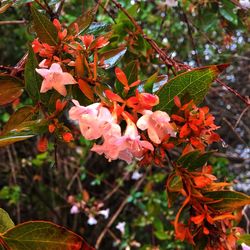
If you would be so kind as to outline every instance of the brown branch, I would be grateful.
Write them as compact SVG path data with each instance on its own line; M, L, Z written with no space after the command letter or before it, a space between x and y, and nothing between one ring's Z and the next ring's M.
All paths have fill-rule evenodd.
M185 12L183 11L182 10L184 20L186 24L188 29L188 33L191 43L193 49L195 53L195 57L196 63L199 67L201 65L200 61L196 47L196 44L195 44L192 32L192 28L188 18Z
M235 129L238 125L243 116L248 110L250 106L249 105L246 107L245 108L241 113L235 124L233 128Z
M13 25L18 24L27 24L27 20L13 20L11 21L0 21L0 25L12 25L15 24Z
M127 195L118 208L111 218L108 223L100 234L96 242L95 247L98 250L102 241L104 237L108 231L109 229L115 221L126 205L128 201L128 199L130 195ZM139 189L145 179L145 174L136 184L134 188L135 191Z
M128 18L132 23L136 29L135 33L138 33L142 35L142 36L150 45L159 55L161 59L168 67L173 68L178 71L178 70L186 68L184 64L180 63L178 63L174 60L169 57L157 44L154 40L150 38L146 35L141 27L136 21L128 12L125 8L121 7L123 6L115 0L111 0L115 5L115 6L123 12ZM175 72L174 73L175 75Z
M250 104L250 99L248 97L244 97L235 90L234 89L230 87L221 80L217 78L216 81L221 85L227 89L228 91L232 93L244 102L248 107Z

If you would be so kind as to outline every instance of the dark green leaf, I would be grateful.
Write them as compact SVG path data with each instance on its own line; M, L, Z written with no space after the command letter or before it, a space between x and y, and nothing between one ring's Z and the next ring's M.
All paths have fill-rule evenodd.
M44 43L46 43L53 46L57 45L57 31L55 27L51 21L44 15L39 12L35 7L31 6L31 12L33 20L35 30L39 39Z
M24 75L25 81L25 88L31 98L34 102L35 104L40 98L40 90L42 79L39 74L34 70L37 68L38 68L38 64L36 56L31 46L30 45L29 50L28 59L25 66L25 71Z
M6 211L1 208L0 209L0 233L3 233L9 229L15 226L13 222L9 216L9 215Z
M224 65L211 65L213 66L204 67L195 69L181 74L173 78L168 82L160 88L157 94L159 96L160 102L155 108L155 110L162 110L167 112L171 112L171 111L174 106L174 97L177 96L180 98L187 95L190 96L190 99L193 99L196 104L199 104L204 98L208 91L211 84L215 79L221 71L223 69L227 66Z
M13 101L19 97L23 92L23 88L24 88L23 84L21 80L15 77L8 75L4 74L0 74L0 105L4 105L9 103Z

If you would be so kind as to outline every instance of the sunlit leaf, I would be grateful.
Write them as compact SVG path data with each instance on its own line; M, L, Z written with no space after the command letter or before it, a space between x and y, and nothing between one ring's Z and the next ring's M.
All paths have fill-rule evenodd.
M0 233L3 233L9 229L15 226L13 222L9 216L9 215L6 211L1 208L0 209Z
M219 210L230 210L228 211L234 210L243 206L246 205L250 204L250 196L247 195L239 192L233 191L228 191L219 191L209 192L205 193L205 196L219 201L210 205Z
M6 146L12 144L16 142L25 140L30 138L34 136L35 135L15 135L17 136L13 135L7 135L5 136L0 136L0 147Z
M36 32L38 37L41 41L50 45L57 45L57 31L55 27L49 19L44 15L39 12L35 7L31 6L31 10L32 18L33 18L34 28Z
M203 100L209 89L211 84L216 78L218 75L227 65L214 65L206 67L198 68L178 75L170 80L164 85L160 88L156 94L159 96L160 102L155 108L155 110L162 110L167 112L171 112L171 111L174 106L174 97L177 96L180 98L187 95L192 99L193 99L196 104L199 104Z
M245 243L246 245L250 245L250 234L242 234L244 235L240 235L238 239L238 242L241 243Z
M23 84L21 80L15 77L8 75L4 74L0 74L0 105L4 105L9 103L13 101L19 97L23 92L23 88L24 88Z
M4 233L1 237L11 250L17 250L24 249L35 250L39 249L48 250L64 250L68 249L81 250L90 250L94 248L89 247L85 241L78 235L72 232L65 228L49 222L41 221L31 221L24 223L20 224Z

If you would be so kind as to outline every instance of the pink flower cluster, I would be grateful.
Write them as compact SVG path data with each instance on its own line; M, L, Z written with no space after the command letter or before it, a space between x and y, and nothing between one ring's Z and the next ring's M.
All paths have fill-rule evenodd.
M112 113L107 107L105 107L100 103L94 103L88 106L80 106L79 102L73 99L74 106L69 111L69 118L76 121L79 123L80 130L82 134L86 139L91 140L102 138L104 142L100 145L95 143L91 150L99 154L104 154L107 159L112 160L120 159L124 160L129 164L134 158L139 159L143 157L146 151L154 151L154 144L160 144L168 135L175 136L175 132L174 129L169 122L170 118L167 113L160 111L153 112L150 110L144 110L142 115L135 123L127 112L123 111L121 115L126 122L126 127L123 133L121 126L117 123L117 115L114 109ZM143 140L141 135L143 130L147 130L149 140Z

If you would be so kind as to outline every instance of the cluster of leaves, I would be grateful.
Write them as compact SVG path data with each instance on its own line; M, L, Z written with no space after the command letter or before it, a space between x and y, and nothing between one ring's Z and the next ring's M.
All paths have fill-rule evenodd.
M214 182L216 178L211 174L212 170L207 163L210 153L204 153L206 145L220 139L214 132L213 118L208 112L207 108L200 108L196 106L202 101L212 82L226 65L215 65L187 71L167 80L172 75L160 75L156 73L142 82L138 80L139 69L143 69L143 63L139 61L131 61L131 53L135 54L134 59L138 58L138 49L151 63L150 54L151 48L146 42L142 33L134 28L131 22L127 20L118 24L129 25L131 31L126 38L118 34L127 27L112 27L112 32L104 33L106 26L101 23L93 23L97 7L95 7L65 28L54 18L53 23L33 6L30 7L33 20L33 27L38 37L29 48L28 54L21 63L20 70L11 74L1 73L0 78L1 88L0 105L6 105L15 101L25 93L32 99L32 105L21 107L12 115L4 127L0 139L0 145L4 146L33 137L37 135L42 135L38 143L38 149L43 152L47 150L48 140L53 138L58 141L70 142L74 137L79 139L79 130L73 125L68 125L65 121L68 111L70 99L75 99L85 106L95 102L99 102L117 115L119 120L125 118L126 122L136 120L143 109L153 109L170 114L178 135L176 139L163 138L160 144L144 134L145 138L154 142L154 153L144 151L139 165L149 165L152 161L158 165L167 166L168 177L166 186L169 205L178 200L178 195L184 196L184 200L176 215L174 223L176 239L185 240L192 244L196 241L198 249L228 249L235 247L238 231L233 229L236 217L233 213L239 208L249 203L249 196L229 190L230 185L226 183ZM75 84L66 88L59 85L64 81L58 78L58 82L46 82L45 70L49 75L52 70L53 63L59 65L63 68L64 78L72 74L77 81L71 83L68 77L66 84ZM169 154L169 150L176 146L186 146L179 158L170 166L171 161ZM44 222L37 222L24 224L16 227L25 231L32 230L34 225L42 231L43 225L50 226ZM13 247L8 239L15 229L11 229L1 235L3 247ZM156 237L160 239L165 237L164 226L160 223L155 223ZM186 66L178 67L174 64L169 66L169 71L184 70ZM123 71L119 68L114 68L121 60L126 66ZM80 131L88 139L86 132L88 127ZM68 232L65 238L72 240ZM41 70L38 66L51 68ZM56 226L51 225L51 230L56 230ZM21 69L25 63L24 75ZM186 104L181 106L180 99ZM160 103L156 106L158 97ZM75 249L82 249L80 245ZM53 88L57 91L48 91ZM130 202L135 199L131 197ZM43 76L44 80L39 75Z

